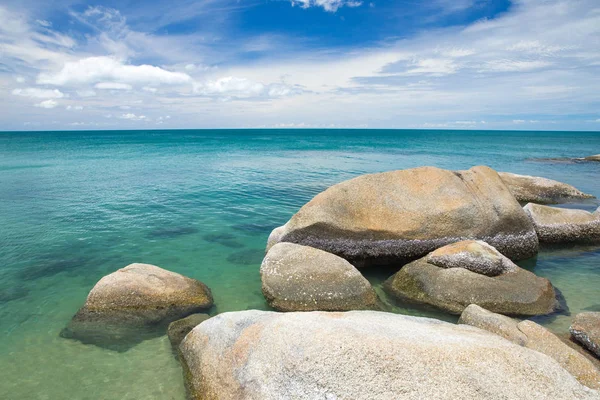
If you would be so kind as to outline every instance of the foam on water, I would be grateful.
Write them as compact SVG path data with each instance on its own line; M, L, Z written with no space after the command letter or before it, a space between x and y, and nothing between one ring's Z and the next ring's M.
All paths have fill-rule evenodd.
M584 191L600 197L600 163L539 163L527 159L554 157L578 157L600 152L600 133L392 131L235 131L0 133L0 399L184 399L181 372L165 336L144 342L122 353L58 337L60 332L83 303L89 290L102 276L133 262L151 263L204 281L213 290L217 312L252 309L268 309L262 296L258 270L270 230L286 222L297 209L326 187L361 174L430 165L451 169L464 169L481 164L505 171L543 176L572 184ZM562 291L571 313L600 307L600 251L594 247L544 251L535 259L520 264L549 279ZM373 270L364 272L391 308L398 313L432 316L455 322L456 317L395 303L383 295L380 283L395 271ZM562 315L538 320L558 332L566 332L571 317ZM595 210L597 201L572 206Z

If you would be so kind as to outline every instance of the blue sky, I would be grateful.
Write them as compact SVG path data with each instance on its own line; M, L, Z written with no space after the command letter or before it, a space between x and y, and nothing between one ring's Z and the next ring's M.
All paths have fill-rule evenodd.
M304 127L600 130L600 3L596 0L370 0L241 0L151 1L4 0L0 7L0 130L11 130Z

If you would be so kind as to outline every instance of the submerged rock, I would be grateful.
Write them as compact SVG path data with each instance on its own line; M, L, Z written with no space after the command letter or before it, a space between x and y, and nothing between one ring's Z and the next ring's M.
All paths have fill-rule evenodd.
M557 244L564 243L576 243L591 244L600 243L600 209L593 213L584 210L566 209L546 206L529 203L524 208L525 212L529 215L534 225L540 242Z
M167 330L167 334L171 344L173 348L177 349L187 334L194 328L201 323L210 318L209 314L196 313L170 323Z
M165 328L168 323L184 317L200 310L210 308L213 304L213 299L209 288L201 282L155 266L146 264L132 264L104 277L91 290L84 305L75 315L68 326L61 334L64 337L79 339L84 342L109 347L114 343L122 342L133 343L144 339L146 334L150 334L158 328Z
M600 359L600 312L585 312L576 315L570 327L571 337L586 348L598 358Z
M260 270L262 282L263 293L270 306L281 311L339 311L369 309L377 308L377 295L369 282L361 274L358 270L347 261L333 254L315 248L289 243L279 243L271 248L264 259Z
M338 255L356 264L397 264L416 259L444 245L466 239L481 239L491 244L511 259L524 259L536 255L538 248L538 240L532 225L517 201L495 171L486 167L474 167L467 171L454 172L431 167L412 169L360 176L333 186L318 195L305 205L282 227L275 229L269 238L268 248L279 242L290 242L318 248Z
M198 326L187 335L180 347L185 379L190 399L258 399L262 400L297 399L473 399L597 399L599 393L583 386L551 358L476 328L429 319L369 311L356 311L341 313L312 312L308 313L279 313L256 311L220 314Z
M600 389L600 372L590 360L566 344L558 337L542 326L531 321L517 321L501 315L492 313L475 305L471 305L464 311L458 324L466 324L486 330L499 335L513 342L544 354L552 358L584 385L594 389Z
M572 186L567 184L546 178L516 174L504 172L499 172L500 177L518 201L522 203L527 203L531 202L541 204L559 204L565 202L582 200L594 198L594 196L584 193Z
M558 305L554 289L549 281L519 267L492 247L479 241L468 241L458 243L439 249L423 258L408 264L384 283L385 290L393 296L404 301L429 305L451 313L460 314L469 304L475 304L495 312L512 315L539 315L554 312Z

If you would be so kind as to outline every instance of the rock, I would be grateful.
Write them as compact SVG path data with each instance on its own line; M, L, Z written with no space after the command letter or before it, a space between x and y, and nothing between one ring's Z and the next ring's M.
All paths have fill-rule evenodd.
M598 211L591 213L584 210L564 209L528 203L524 208L534 224L540 242L557 244L564 243L576 243L591 244L600 243L600 212Z
M545 328L531 321L517 321L499 314L495 314L475 305L471 305L465 309L458 324L466 324L480 328L496 334L517 344L539 352L550 357L576 378L579 382L593 389L600 389L600 372L590 360L566 344L558 337Z
M584 158L585 161L591 161L600 162L600 154L596 154L598 155L589 156Z
M570 201L576 201L594 198L594 196L584 193L572 186L567 184L546 178L516 174L504 172L499 172L501 179L519 202L526 203L531 202L541 204L558 204Z
M163 334L167 324L173 321L187 316L200 310L210 308L213 304L213 299L209 288L201 282L148 264L132 264L104 277L91 290L84 305L75 315L66 329L60 334L65 337L78 339L86 343L91 343L109 347L116 342L129 342L133 344L144 339L144 334L158 331Z
M467 239L484 240L512 259L523 259L531 257L538 252L538 240L532 225L514 197L495 171L486 167L474 167L467 171L454 172L431 167L412 169L360 176L333 186L318 195L305 205L282 227L275 229L269 239L268 248L279 242L290 242L318 248L338 255L357 265L386 264L399 264L416 259L444 245Z
M600 312L582 312L584 313L577 314L572 323L570 330L572 338L581 344L598 358L600 359Z
M598 399L598 392L583 386L555 361L540 353L514 344L500 337L476 328L429 319L370 311L356 311L341 313L311 312L278 313L258 311L246 311L218 315L198 326L187 335L180 347L185 379L190 399L257 399L264 400L287 399L505 399Z
M450 249L442 248L421 259L408 264L384 283L384 289L393 296L403 301L433 306L451 313L460 314L469 304L476 304L491 311L511 315L538 315L552 313L558 306L554 289L549 281L519 267L496 251L493 247L473 241L449 245ZM428 258L436 254L446 254L450 268L443 268L431 263ZM502 268L506 271L491 277L473 271L491 272L494 260L503 267L497 269L495 274ZM467 250L471 254L464 255ZM456 249L466 250L457 252Z
M173 348L178 348L180 344L188 333L194 328L201 323L210 318L210 315L207 314L197 313L188 316L182 319L177 320L169 324L167 331L167 334Z
M491 332L522 346L526 344L527 340L527 336L520 331L517 327L518 321L512 318L499 314L491 312L475 304L471 304L463 311L458 322L460 324L464 324L472 326Z
M279 311L343 311L369 309L377 309L378 298L370 283L361 274L358 270L347 261L337 256L315 248L289 243L279 243L271 248L264 259L260 270L262 282L262 291L269 305Z
M547 355L555 360L581 383L593 389L600 389L600 373L593 364L582 355L562 342L558 337L543 327L531 321L522 321L517 326L520 331L524 333L527 337L526 347L540 352Z
M427 262L436 266L443 268L464 268L476 273L492 277L500 275L504 273L516 271L516 265L490 245L482 241L477 241L467 240L445 246L434 251L427 256Z

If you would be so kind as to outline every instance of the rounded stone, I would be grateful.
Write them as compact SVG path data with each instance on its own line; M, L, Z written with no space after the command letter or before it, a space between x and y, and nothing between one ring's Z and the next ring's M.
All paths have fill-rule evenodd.
M531 202L539 204L557 204L594 198L594 196L587 194L568 184L545 178L525 175L521 175L505 172L499 172L500 176L511 192L520 203L527 203Z
M559 244L575 243L592 244L600 243L600 212L597 210L593 213L583 210L558 208L530 203L523 207L533 223L540 242L544 243Z
M167 334L172 346L177 349L178 347L188 333L194 328L201 323L210 318L210 315L207 314L197 313L188 316L182 319L170 323L167 330Z
M600 312L584 312L576 315L570 327L571 337L581 344L598 358L600 359Z

